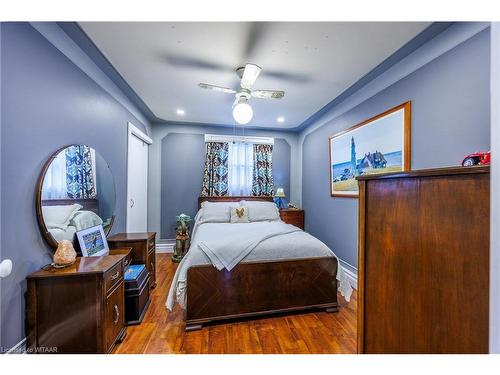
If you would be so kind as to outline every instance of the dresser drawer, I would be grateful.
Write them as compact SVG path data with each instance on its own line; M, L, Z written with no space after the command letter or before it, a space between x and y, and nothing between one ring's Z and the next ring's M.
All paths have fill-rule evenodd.
M118 262L117 264L104 274L104 280L106 293L108 293L118 282L122 281L123 277L123 260L122 262Z
M156 251L155 250L155 241L153 240L149 241L148 242L148 252Z
M104 337L105 351L109 352L121 333L125 325L124 314L125 316L124 301L124 284L121 278L119 283L111 294L107 298L105 303L104 318Z
M157 287L156 286L156 253L153 248L153 251L149 252L148 255L148 261L146 266L150 274L150 282L151 288Z
M123 263L123 267L124 269L129 266L132 262L132 254L130 253L124 258Z
M114 248L110 249L109 254L110 255L124 255L123 262L123 266L124 272L130 264L132 264L132 248L128 247L124 248Z

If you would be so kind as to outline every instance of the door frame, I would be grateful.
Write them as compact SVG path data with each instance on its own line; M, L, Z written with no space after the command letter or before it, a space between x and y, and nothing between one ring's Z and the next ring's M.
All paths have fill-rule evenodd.
M130 212L130 208L129 203L131 198L130 195L129 183L129 179L131 175L129 168L130 164L129 159L130 141L131 137L136 137L145 142L148 146L152 144L153 140L146 134L137 127L130 122L128 122L127 148L127 183L126 206L126 227L127 233L129 228L128 226L130 221L129 218ZM148 156L148 175L149 173L149 154ZM145 182L147 187L148 183L148 178L146 178ZM146 203L146 213L148 208Z

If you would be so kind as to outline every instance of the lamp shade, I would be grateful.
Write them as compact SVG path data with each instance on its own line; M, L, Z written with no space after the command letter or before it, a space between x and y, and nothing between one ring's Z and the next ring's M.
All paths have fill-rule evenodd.
M284 198L285 196L284 189L282 188L277 188L275 195L275 197Z

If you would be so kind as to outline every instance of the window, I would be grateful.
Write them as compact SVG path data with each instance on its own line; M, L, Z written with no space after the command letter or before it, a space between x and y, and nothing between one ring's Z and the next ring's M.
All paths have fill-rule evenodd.
M253 143L237 142L229 142L228 171L228 192L230 196L246 196L251 195L252 188L253 168Z
M226 195L233 196L272 195L272 188L271 147L266 147L270 150L266 152L258 151L259 159L257 166L259 173L259 178L254 181L253 175L255 166L254 150L260 150L258 146L273 145L275 139L268 137L236 136L205 134L206 150L206 156L202 190L202 196L221 196Z

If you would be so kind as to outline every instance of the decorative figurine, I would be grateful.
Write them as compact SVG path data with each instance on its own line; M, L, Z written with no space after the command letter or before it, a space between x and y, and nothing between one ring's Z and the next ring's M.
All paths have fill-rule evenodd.
M190 239L189 228L188 224L191 220L190 216L183 214L176 216L176 220L178 224L179 224L176 229L176 242L173 256L172 257L172 261L177 263L181 261L189 249L190 243Z
M63 240L58 243L57 249L53 257L53 267L57 268L61 268L66 267L74 263L76 259L76 252L71 241Z
M464 158L462 162L462 166L486 165L489 165L491 160L491 151L487 151L489 152L476 152L468 155Z

